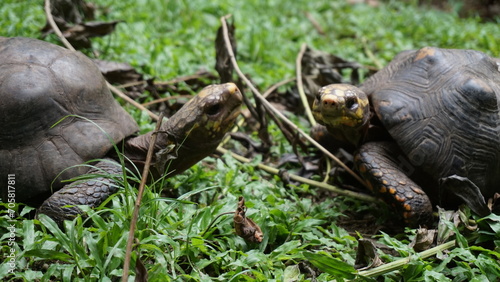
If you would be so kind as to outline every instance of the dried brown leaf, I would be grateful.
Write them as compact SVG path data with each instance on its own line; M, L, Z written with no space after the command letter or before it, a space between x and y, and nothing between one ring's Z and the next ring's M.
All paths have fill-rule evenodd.
M54 18L58 18L63 20L69 23L80 23L86 20L91 20L94 18L95 6L91 3L87 3L83 0L50 0L52 9L51 12ZM47 24L46 28L50 28L48 24Z
M497 213L497 210L500 210L500 193L495 193L492 198L488 199L488 208L494 212Z
M223 36L222 27L218 29L216 38L215 42L216 56L216 63L215 68L219 74L222 83L229 82L233 81L232 76L234 68L230 60L230 56L226 49L224 40ZM236 56L236 41L234 36L235 28L234 23L228 25L228 33L231 44L233 48L233 52Z
M378 257L377 249L374 244L372 240L366 239L358 239L358 246L355 263L355 268L359 270L364 270L372 268L379 266L383 264L382 260Z
M77 49L90 48L91 46L89 38L106 35L114 31L116 24L120 21L106 22L84 22L87 20L93 20L95 10L95 6L82 0L51 0L51 13L54 20L66 39ZM53 32L51 25L47 22L44 28L41 30L44 36Z
M313 99L318 90L323 86L334 83L343 83L358 84L359 75L358 70L365 67L357 62L348 61L340 57L321 51L307 48L302 58L301 64L302 70L302 77L304 84L304 90L310 99ZM343 73L346 69L351 70L351 81L346 82L343 78Z
M244 239L249 242L258 243L262 242L263 238L263 233L260 227L251 219L246 217L245 213L246 209L244 198L240 196L238 204L238 207L234 215L233 220L236 234Z
M142 81L143 77L142 74L138 73L130 64L117 62L107 61L102 60L94 59L94 63L99 67L99 69L106 79L106 80L112 84L130 84L135 82Z
M429 249L432 244L433 244L435 236L436 236L437 230L433 229L419 228L415 237L409 246L413 248L416 252L420 252Z
M74 25L63 31L63 36L71 42L71 43L76 45L75 47L85 48L89 48L91 47L89 38L94 37L101 37L109 34L114 31L115 27L121 21L113 21L109 22L90 22L78 24Z
M148 280L148 274L147 270L139 257L138 257L136 261L135 270L136 274L134 282L147 282Z

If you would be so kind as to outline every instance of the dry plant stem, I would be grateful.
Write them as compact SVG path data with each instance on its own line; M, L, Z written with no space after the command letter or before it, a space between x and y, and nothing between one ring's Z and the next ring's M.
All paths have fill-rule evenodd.
M296 72L297 88L307 116L311 125L314 126L316 125L316 121L312 114L311 110L311 106L310 106L304 91L303 83L302 78L302 73L301 64L303 56L306 50L307 46L306 44L302 44L300 50L296 59Z
M115 87L121 88L125 88L130 87L139 86L147 84L147 81L141 80L143 81L136 81L128 83L118 85Z
M129 235L127 242L122 281L127 281L130 262L130 255L132 250L132 246L134 241L135 229L138 217L141 202L146 182L148 177L150 164L152 159L154 146L156 142L158 132L160 128L163 118L163 111L158 118L158 123L157 121L156 127L152 135L147 154L146 160L142 174L142 177L137 196L130 225Z
M380 266L375 268L358 272L358 275L366 277L374 277L397 270L401 268L412 260L412 256L409 256ZM424 259L435 255L445 250L452 248L456 246L456 240L453 240L437 246L419 253L415 256L413 258L417 258ZM476 237L474 236L468 239L469 242L473 241Z
M290 78L277 83L268 88L262 95L265 99L266 98L271 94L278 88L291 82L295 80L297 78Z
M167 85L172 85L181 82L186 81L191 79L195 79L203 77L203 75L197 74L193 74L195 75L190 75L178 77L168 81L160 82L155 82L154 85L164 86ZM118 87L123 88L137 86L147 84L147 81L143 80L141 81L137 81L124 84L118 86Z
M109 89L115 94L126 101L127 102L133 105L139 109L146 112L153 120L158 120L158 116L139 103L132 99L126 95L121 91L119 89L112 85L108 82L106 82Z
M148 106L153 105L159 103L165 102L171 100L185 99L189 99L192 98L192 95L177 95L175 96L171 96L163 98L158 99L148 102L141 104L144 106Z
M307 18L318 32L320 35L324 36L326 34L322 27L320 25L315 19L309 12L306 12L305 15Z
M51 13L51 7L50 0L45 0L45 4L44 7L46 16L49 23L51 27L56 34L60 39L67 49L71 50L72 51L76 51L75 49L67 40L63 35L61 31L55 22Z
M277 116L289 126L294 129L298 132L306 139L330 158L334 160L335 162L349 173L358 181L367 188L367 185L363 179L362 179L341 161L317 142L288 119L279 111L274 108L259 92L247 77L243 74L238 65L234 54L228 34L228 30L227 25L226 18L230 17L230 15L225 16L220 18L222 25L224 39L227 51L229 55L234 68L238 75L245 83L266 108L268 110L272 112Z
M346 196L358 199L367 202L372 202L380 204L385 204L381 200L375 197L365 194L359 193L345 189L341 189L332 185L325 183L316 181L293 174L288 173L289 178L295 181L310 185L334 192L340 195ZM252 161L249 159L244 157L220 147L216 149L218 153L224 154L228 153L234 158L239 161L243 163L249 163ZM256 165L260 169L274 175L279 175L280 170L260 163Z

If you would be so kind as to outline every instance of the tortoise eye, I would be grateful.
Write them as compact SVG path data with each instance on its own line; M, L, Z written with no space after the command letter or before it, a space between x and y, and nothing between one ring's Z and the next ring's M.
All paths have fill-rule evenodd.
M222 107L220 103L216 103L218 104L213 105L208 108L206 113L209 115L215 115L219 113Z
M357 100L355 96L351 96L349 94L346 98L345 104L347 108L352 109L358 108L357 107L358 105Z

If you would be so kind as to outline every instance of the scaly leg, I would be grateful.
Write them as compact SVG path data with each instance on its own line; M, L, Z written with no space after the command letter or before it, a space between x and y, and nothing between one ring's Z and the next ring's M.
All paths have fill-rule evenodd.
M432 205L428 196L404 171L410 163L406 159L404 155L395 143L387 142L370 142L361 146L359 152L355 157L354 161L357 169L367 181L373 192L379 195L390 205L394 207L403 218L405 222L411 226L430 223L432 218Z
M42 203L37 212L45 214L51 217L60 225L66 219L71 219L82 212L76 205L87 205L92 208L98 206L112 194L116 192L118 188L112 179L103 177L98 177L86 180L80 180L66 185ZM104 160L95 164L86 174L101 174L122 175L122 169L120 165L114 161L110 160Z

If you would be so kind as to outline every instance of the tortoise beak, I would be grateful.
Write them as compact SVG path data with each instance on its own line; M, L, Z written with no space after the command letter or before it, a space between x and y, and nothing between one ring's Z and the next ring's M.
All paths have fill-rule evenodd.
M225 103L229 110L229 113L225 121L230 122L234 121L241 111L240 107L243 101L243 97L240 91L236 85L237 84L231 83L227 83L222 86L226 89L225 90L224 97Z

